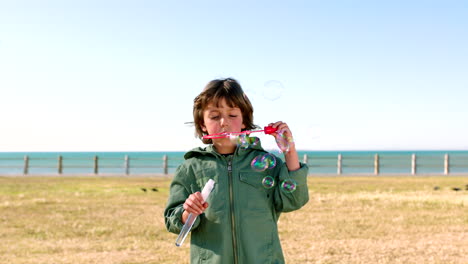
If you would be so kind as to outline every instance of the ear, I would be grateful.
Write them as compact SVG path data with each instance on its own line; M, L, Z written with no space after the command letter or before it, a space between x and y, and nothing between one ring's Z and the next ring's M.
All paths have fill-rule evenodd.
M204 124L200 124L200 126L203 132L207 132L207 129L205 125Z
M242 124L241 129L245 129L246 128L245 124Z

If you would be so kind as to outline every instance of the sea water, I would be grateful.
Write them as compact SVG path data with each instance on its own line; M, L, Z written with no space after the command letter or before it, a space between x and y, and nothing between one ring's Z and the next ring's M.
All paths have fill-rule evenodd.
M95 158L97 156L98 174L126 174L128 161L128 174L164 174L164 156L167 156L167 173L172 174L183 161L184 152L0 152L0 175L20 175L24 173L25 157L28 156L28 174L34 175L49 174L58 174L59 156L62 160L62 174L94 174ZM435 151L408 151L298 151L299 159L303 163L305 154L310 174L337 174L338 155L341 155L342 174L373 174L375 154L379 154L379 173L384 174L410 174L412 165L412 154L416 155L417 174L444 174L445 155L449 154L449 172L453 174L460 173L468 173L468 151L439 150ZM282 158L282 154L272 151L276 155ZM129 161L125 160L126 155Z

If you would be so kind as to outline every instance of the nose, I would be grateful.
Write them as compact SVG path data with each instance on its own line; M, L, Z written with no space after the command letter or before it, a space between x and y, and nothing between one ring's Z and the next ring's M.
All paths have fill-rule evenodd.
M223 127L227 127L229 122L228 121L229 119L225 117L222 117L221 120L221 126Z

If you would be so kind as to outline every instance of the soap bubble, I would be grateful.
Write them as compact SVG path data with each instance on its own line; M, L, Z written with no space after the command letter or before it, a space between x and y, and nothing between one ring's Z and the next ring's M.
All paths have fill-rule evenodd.
M290 193L294 192L296 190L297 184L295 180L291 179L287 179L282 181L280 186L281 190L285 192Z
M276 80L271 80L266 82L265 83L263 89L263 97L269 100L273 101L279 99L282 95L284 91L284 87L281 82L280 82Z
M235 138L236 141L235 142L239 147L243 148L247 148L249 147L249 143L247 137L246 139L246 135L242 134L238 135Z
M237 143L239 139L239 135L237 134L233 134L231 133L228 135L230 140L233 142Z
M268 168L268 164L263 161L263 156L261 155L259 155L253 159L251 163L251 166L253 170L260 172L266 170Z
M250 137L249 135L245 134L241 134L237 135L232 135L231 134L230 139L240 147L246 149L250 147L255 146L259 144L259 138L255 137Z
M257 156L252 160L251 165L252 169L259 172L267 169L271 169L275 167L277 163L276 159L274 155L270 153L266 153L266 154Z
M275 142L276 141L279 148L281 152L288 152L290 147L289 141L288 140L282 131L280 131L276 134L275 138Z
M269 189L273 187L275 183L275 182L274 178L270 176L265 176L267 177L264 177L262 181L262 185L267 189Z
M276 165L276 159L274 155L269 153L266 153L266 154L262 156L262 161L266 164L267 168L267 169L271 169L275 167Z
M242 140L241 142L241 146L243 146L245 148L251 147L255 146L259 144L259 138L255 137L251 137L247 135L245 135Z

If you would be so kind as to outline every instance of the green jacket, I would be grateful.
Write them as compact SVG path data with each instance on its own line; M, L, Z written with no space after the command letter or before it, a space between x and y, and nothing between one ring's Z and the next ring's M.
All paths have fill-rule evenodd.
M215 181L215 186L207 200L209 207L197 219L192 228L191 235L191 263L218 263L222 264L237 263L241 264L274 263L285 263L278 234L277 222L282 212L294 211L302 207L309 200L307 182L308 167L301 163L301 168L295 171L288 171L286 165L281 159L277 158L277 166L259 173L251 168L251 162L255 157L266 153L260 145L247 149L238 148L233 155L226 157L217 153L211 145L205 148L195 148L184 155L185 161L177 170L170 187L170 194L164 214L166 227L168 231L179 234L182 227L181 216L184 210L183 204L190 194L201 190L210 178ZM280 189L279 183L288 178L295 180L297 184L296 190L290 194ZM266 176L272 176L275 180L275 186L267 190L262 184L262 179Z

